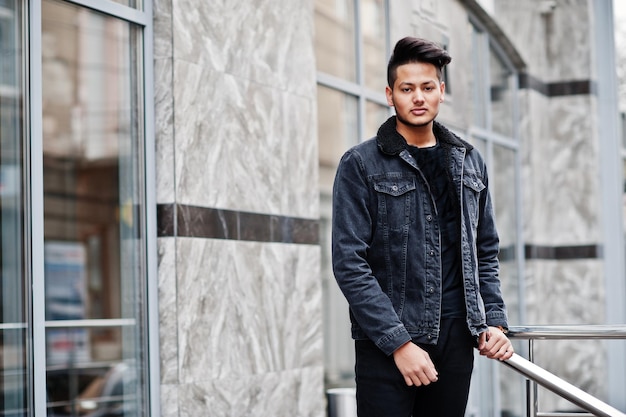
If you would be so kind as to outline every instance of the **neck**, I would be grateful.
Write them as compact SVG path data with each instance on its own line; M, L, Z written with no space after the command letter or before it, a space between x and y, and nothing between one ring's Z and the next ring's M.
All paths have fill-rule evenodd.
M436 138L433 131L433 123L432 121L427 124L418 126L405 124L397 120L396 127L397 132L404 137L408 144L418 147L430 147L436 145Z

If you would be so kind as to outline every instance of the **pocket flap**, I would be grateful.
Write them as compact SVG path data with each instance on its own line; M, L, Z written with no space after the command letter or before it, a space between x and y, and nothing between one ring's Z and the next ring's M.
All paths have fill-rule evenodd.
M374 187L376 191L394 196L398 196L406 193L416 189L414 181L405 179L401 179L393 180L387 179L375 183Z

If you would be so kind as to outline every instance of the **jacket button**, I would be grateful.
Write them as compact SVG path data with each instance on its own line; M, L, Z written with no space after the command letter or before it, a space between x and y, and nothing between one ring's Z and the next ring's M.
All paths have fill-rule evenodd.
M431 294L434 293L434 289L432 288L433 287L429 288L429 291Z
M430 250L429 254L430 256L434 256L435 253L434 250Z
M426 220L430 222L431 220L432 222L432 217L431 215L427 215L426 218Z
M391 187L393 191L397 191L398 190L398 186L394 185Z

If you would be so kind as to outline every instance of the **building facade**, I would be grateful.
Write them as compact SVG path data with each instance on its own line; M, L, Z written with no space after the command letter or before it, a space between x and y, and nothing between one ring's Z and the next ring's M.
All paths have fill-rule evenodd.
M479 148L488 164L501 244L501 276L512 325L626 323L626 274L624 270L624 148L620 139L611 0L405 0L252 0L245 2L185 0L0 0L0 112L1 300L0 411L7 416L315 416L326 416L326 389L353 386L353 356L346 305L333 280L329 256L331 189L338 158L351 146L374 135L379 124L393 113L385 101L386 65L392 45L404 35L425 37L440 43L454 58L445 73L446 95L438 120ZM536 345L535 362L616 407L626 411L626 350L623 343L545 341ZM500 364L477 357L467 416L525 416L524 379ZM574 410L570 405L542 391L541 410ZM527 355L525 345L516 341L517 352Z

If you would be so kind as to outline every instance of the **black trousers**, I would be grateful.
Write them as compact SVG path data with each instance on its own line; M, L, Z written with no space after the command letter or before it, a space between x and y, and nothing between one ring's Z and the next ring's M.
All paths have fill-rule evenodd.
M418 345L428 352L438 372L438 381L425 386L407 386L403 377L396 366L392 356L387 356L369 340L359 340L355 341L356 361L357 415L361 417L463 417L466 409L473 366L475 339L471 335L464 319L442 319L440 337L437 345Z

